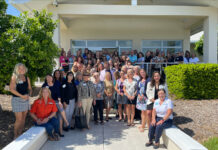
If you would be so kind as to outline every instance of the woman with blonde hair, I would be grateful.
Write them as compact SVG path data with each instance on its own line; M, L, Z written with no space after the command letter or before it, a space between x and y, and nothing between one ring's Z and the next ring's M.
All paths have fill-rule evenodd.
M135 108L136 103L137 89L137 82L133 77L134 74L133 69L128 69L127 74L127 78L124 82L124 86L123 89L125 94L127 98L127 110L128 124L126 125L130 126L134 126L136 124L134 124Z
M30 111L30 114L33 119L34 119L35 123L36 126L40 126L45 127L48 134L49 140L53 141L57 141L59 140L58 133L60 136L59 127L59 122L57 118L55 118L56 113L58 110L56 106L55 102L51 97L51 93L48 87L43 87L40 92L39 97L39 99L35 100ZM53 134L53 130L54 128L54 132Z
M111 74L110 72L106 72L105 77L104 84L105 90L104 88L105 97L106 113L106 120L108 123L109 119L109 114L110 110L113 105L113 99L114 87L113 83L111 79Z
M26 116L29 109L29 95L33 94L32 93L31 83L29 78L26 76L27 70L26 66L24 64L20 63L19 63L17 64L16 64L14 69L13 74L11 78L10 85L10 91L12 94L13 95L12 100L12 109L15 114L16 122L15 120L14 129L14 139L18 137L22 133L25 123Z

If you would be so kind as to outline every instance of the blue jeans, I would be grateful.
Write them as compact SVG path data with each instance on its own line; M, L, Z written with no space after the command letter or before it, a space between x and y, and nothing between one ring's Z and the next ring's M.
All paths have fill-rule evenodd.
M59 122L57 118L54 117L50 119L47 123L43 124L37 125L37 123L34 124L37 126L45 127L49 137L53 137L53 132L52 134L54 128L54 132L58 134L59 134Z
M169 120L164 121L164 123L160 125L150 125L149 132L148 137L149 135L149 142L152 142L153 139L155 139L155 143L159 143L160 138L162 134L164 128L165 129L171 127L173 122L172 119L167 119ZM164 118L158 117L156 117L156 123L159 121L163 119Z

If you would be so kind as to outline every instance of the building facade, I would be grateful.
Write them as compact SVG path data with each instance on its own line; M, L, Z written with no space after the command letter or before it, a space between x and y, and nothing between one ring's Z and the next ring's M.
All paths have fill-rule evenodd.
M190 36L200 31L204 31L204 52L203 61L206 63L217 63L217 40L218 18L218 0L181 0L177 1L173 0L27 0L23 1L15 0L11 0L12 5L22 12L27 11L46 9L48 12L52 12L54 19L60 19L59 24L55 32L53 39L58 45L58 46L67 50L71 50L75 53L78 48L88 48L93 51L108 49L112 50L116 49L121 53L133 49L145 52L148 50L154 50L158 49L166 53L168 52L173 53L183 51L190 50Z

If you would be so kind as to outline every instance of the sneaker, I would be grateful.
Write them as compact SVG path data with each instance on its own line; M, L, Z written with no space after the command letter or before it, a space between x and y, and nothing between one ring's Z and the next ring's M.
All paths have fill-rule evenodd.
M159 143L155 143L153 146L154 149L158 149L159 147Z
M98 125L98 121L94 121L95 125Z
M151 142L149 142L144 145L147 147L148 147L154 144Z

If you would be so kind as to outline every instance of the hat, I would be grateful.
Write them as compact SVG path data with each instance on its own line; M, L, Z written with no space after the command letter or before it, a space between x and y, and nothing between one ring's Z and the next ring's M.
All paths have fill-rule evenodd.
M90 73L86 71L84 71L83 74L83 76L90 76Z

